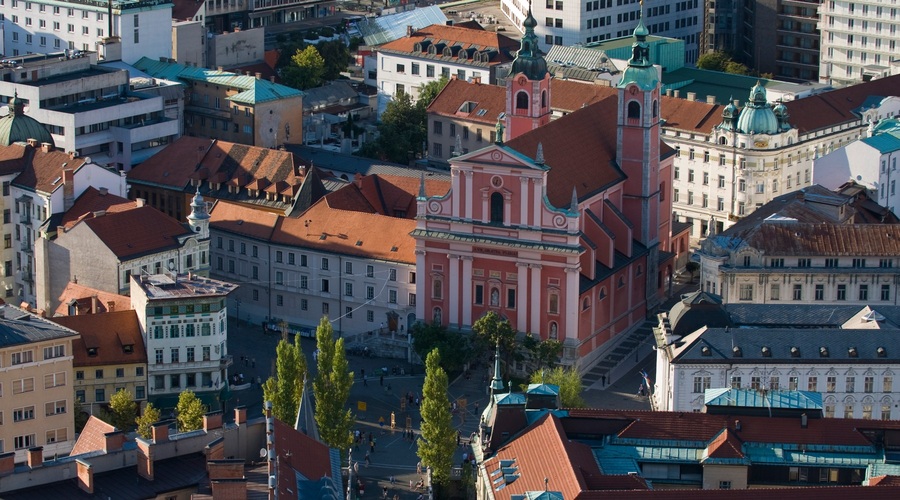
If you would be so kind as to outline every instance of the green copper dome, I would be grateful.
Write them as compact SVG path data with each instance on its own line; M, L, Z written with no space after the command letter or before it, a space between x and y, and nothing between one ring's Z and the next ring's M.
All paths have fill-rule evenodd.
M512 64L510 72L510 76L522 73L530 80L543 80L548 72L546 61L537 44L537 37L533 31L537 23L532 14L530 6L528 12L523 24L525 29L525 33L522 39L520 49L517 53L516 57Z
M649 91L657 87L659 82L659 74L650 61L649 50L649 46L646 41L649 32L643 24L642 17L642 7L641 14L638 24L633 33L635 41L632 45L632 55L628 62L628 65L618 86L623 88L632 82L643 90Z
M775 113L767 102L765 89L759 81L751 90L750 99L741 112L738 121L737 128L741 133L760 134L776 134L780 131L779 121Z
M7 146L17 142L23 142L29 139L34 139L41 143L47 143L54 144L53 138L47 129L38 121L24 114L24 103L15 95L9 104L9 113L0 119L0 145Z

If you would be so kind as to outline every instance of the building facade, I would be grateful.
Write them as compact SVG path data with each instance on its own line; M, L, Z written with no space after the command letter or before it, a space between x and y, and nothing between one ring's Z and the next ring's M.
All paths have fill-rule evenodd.
M227 350L227 296L236 289L237 285L191 274L167 274L132 276L130 296L141 327L148 358L148 400L159 408L173 408L177 402L178 394L187 388L195 392L209 408L216 407L218 393L226 384L227 370L233 361Z
M147 399L147 355L135 310L122 311L53 318L53 321L79 333L81 337L73 342L73 360L75 397L83 405L82 410L92 415L118 391L124 389L130 392L138 404Z
M530 9L539 23L534 30L544 45L565 45L584 44L628 36L643 15L643 22L649 33L684 40L686 45L686 62L693 63L700 54L698 50L703 24L703 2L689 0L673 3L659 1L649 2L642 6L639 1L623 0L604 0L575 2L567 1L525 2L518 0L502 0L500 6L502 12L518 27L522 27Z
M215 139L268 148L273 148L288 143L302 143L302 92L267 79L263 79L258 75L243 75L224 71L221 67L212 70L144 57L133 64L136 68L154 77L185 83L184 134Z
M24 56L28 54L56 52L61 50L82 51L94 51L103 38L119 36L122 44L121 59L132 64L143 56L154 58L171 57L171 36L172 2L152 0L121 0L111 4L86 2L70 3L60 3L48 0L5 2L0 8L0 12L8 22L3 31L3 52L6 57Z
M30 449L43 446L43 456L65 455L71 450L75 439L73 413L73 344L79 337L77 332L45 320L33 314L5 304L1 311L0 328L4 333L0 353L2 364L0 371L0 380L9 395L0 401L0 413L4 417L0 432L4 452L15 452L15 462L24 462Z
M641 22L634 32L633 54L614 99L606 99L532 130L533 124L549 117L547 64L538 47L535 19L530 15L525 22L526 34L507 83L506 124L498 122L494 144L451 160L451 191L442 197L419 196L416 231L417 282L417 317L466 331L488 310L507 318L516 331L564 341L564 362L585 367L599 355L605 342L636 325L665 295L672 263L662 250L669 249L671 200L666 194L671 184L671 151L660 143L659 74L649 61L646 29ZM505 142L504 129L520 134Z
M870 2L844 0L822 2L819 11L819 22L818 27L821 33L821 51L819 73L819 81L839 86L865 82L897 73L897 68L894 62L897 45L900 40L900 9L892 2L881 0Z

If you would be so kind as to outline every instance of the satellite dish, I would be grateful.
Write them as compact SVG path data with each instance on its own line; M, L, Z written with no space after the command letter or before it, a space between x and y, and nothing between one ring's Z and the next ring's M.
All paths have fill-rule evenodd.
M266 448L261 448L259 452L260 458L266 458L266 457L268 453Z

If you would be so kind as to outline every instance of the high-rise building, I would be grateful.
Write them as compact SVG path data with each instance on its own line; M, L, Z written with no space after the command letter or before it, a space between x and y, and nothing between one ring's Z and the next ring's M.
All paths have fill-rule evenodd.
M865 1L845 0L827 0L821 4L819 26L822 42L819 75L819 81L836 85L849 85L897 73L898 65L895 61L897 44L900 39L900 7L895 2L886 0L869 0Z

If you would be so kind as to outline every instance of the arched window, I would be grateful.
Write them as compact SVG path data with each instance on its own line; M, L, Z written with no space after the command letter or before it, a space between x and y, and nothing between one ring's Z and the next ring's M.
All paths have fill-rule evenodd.
M607 296L606 288L604 287L602 287L599 292L598 296L598 300L602 300L606 298Z
M654 100L652 104L652 117L655 118L658 116L658 101Z
M640 104L636 101L631 101L628 103L627 116L630 119L636 119L640 118Z
M503 196L500 192L495 192L491 195L490 202L490 222L500 224L504 223L504 201Z
M433 284L433 292L432 297L435 299L442 299L442 280L438 279L434 279Z
M719 144L722 145L727 145L727 138L723 136L719 138Z
M547 107L547 92L545 91L544 90L541 94L541 107L542 109Z
M586 310L589 309L590 305L590 299L586 297L582 300L582 310Z
M528 111L528 94L525 92L519 92L516 96L516 109L521 110Z

